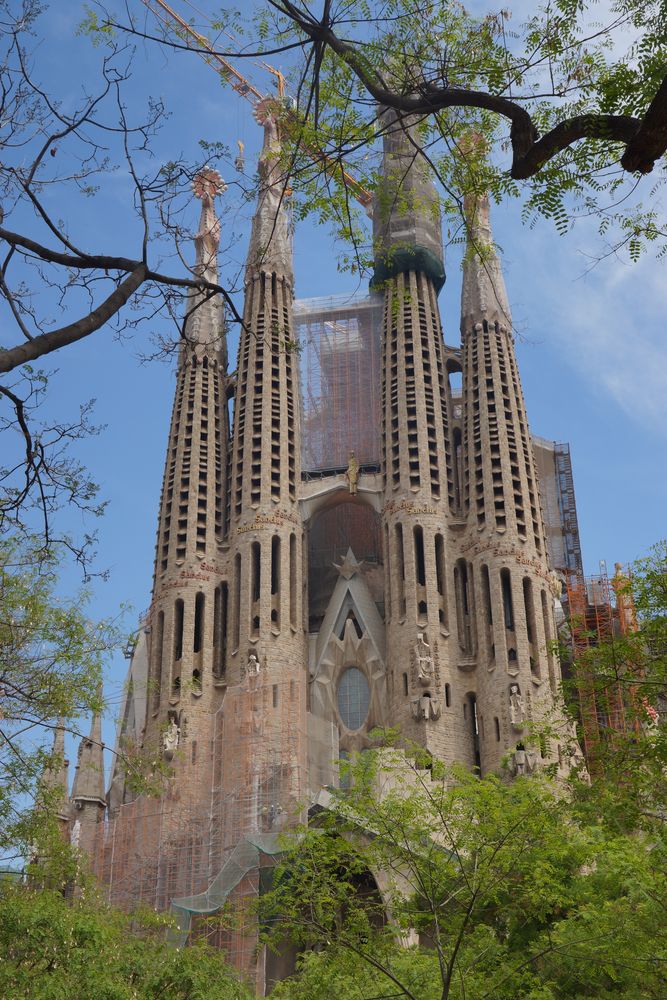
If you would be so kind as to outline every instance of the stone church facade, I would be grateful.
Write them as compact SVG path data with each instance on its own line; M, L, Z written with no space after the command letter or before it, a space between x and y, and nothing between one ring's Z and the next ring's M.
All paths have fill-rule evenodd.
M529 725L556 710L560 672L553 648L558 580L548 553L559 526L545 528L541 485L517 367L510 310L499 259L493 249L487 198L468 204L470 245L463 271L460 346L446 346L437 303L444 276L441 228L434 188L405 126L387 117L384 157L386 186L375 208L376 269L371 293L344 328L358 339L339 345L335 337L344 325L340 303L317 321L328 346L319 353L319 410L310 408L295 342L305 308L295 307L291 240L275 122L267 108L259 109L265 142L259 165L260 189L245 272L245 298L236 371L229 374L222 303L192 295L180 353L159 515L152 603L133 651L120 736L162 754L173 774L159 802L133 793L119 764L105 794L99 732L82 747L72 798L79 842L116 902L146 901L187 914L209 912L231 892L254 892L252 873L280 830L305 817L323 788L338 784L338 760L373 744L373 730L388 726L443 761L490 771L524 772L540 765L539 753L524 747ZM213 202L224 186L212 171L202 171L194 187L203 207L197 242L197 272L215 281L219 227ZM360 351L359 378L365 378L364 316L375 316L378 349L372 384L357 385L342 413L333 413L334 374L350 389L350 352ZM318 441L325 452L334 438L342 443L330 462L312 457ZM254 960L238 935L234 961L245 967ZM546 469L550 452L537 456Z

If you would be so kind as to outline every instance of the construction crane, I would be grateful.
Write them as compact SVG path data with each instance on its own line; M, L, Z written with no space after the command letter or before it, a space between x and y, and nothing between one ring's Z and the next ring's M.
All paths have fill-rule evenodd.
M207 38L198 32L163 0L142 0L143 5L168 28L174 28L188 39L192 39L196 44L196 50L208 64L214 67L231 85L232 89L251 103L254 107L266 98L249 80L234 67L232 63L217 52ZM337 161L323 150L309 144L302 144L302 148L312 161L322 167L328 176L340 179L366 211L371 216L373 195ZM283 74L266 62L258 61L261 66L276 77L278 97L283 101L285 93L285 82ZM288 107L287 114L296 118L295 112Z

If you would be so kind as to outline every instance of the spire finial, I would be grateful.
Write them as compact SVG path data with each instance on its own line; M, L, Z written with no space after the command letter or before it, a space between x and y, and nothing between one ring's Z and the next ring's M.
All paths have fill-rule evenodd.
M464 337L478 321L496 322L508 332L512 330L512 319L500 262L494 244L490 221L488 193L471 192L464 196L464 211L467 229L467 248L463 268L461 311L461 330Z
M291 285L293 280L292 263L292 243L286 208L286 203L289 192L288 182L280 156L279 117L280 103L274 98L265 98L254 107L254 118L264 129L263 145L258 164L259 182L259 194L257 207L253 221L247 262L246 281L261 271L276 273L287 278Z
M215 197L223 193L227 186L218 172L209 167L203 167L195 176L192 183L193 194L202 201L202 207L198 230L195 236L196 256L195 270L200 274L214 281L217 271L217 252L220 240L220 223L215 213L214 202Z

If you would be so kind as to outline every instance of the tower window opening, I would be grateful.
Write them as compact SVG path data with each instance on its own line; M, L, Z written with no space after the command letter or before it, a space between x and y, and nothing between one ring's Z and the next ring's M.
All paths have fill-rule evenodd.
M175 601L174 630L174 660L178 661L182 658L183 642L184 608L184 601L180 598Z
M503 611L505 627L510 630L514 630L514 618L512 594L510 573L509 569L505 568L500 572L503 607Z
M152 695L153 707L154 712L158 711L160 703L161 697L163 658L164 622L164 611L159 611L157 618L157 623L154 638L154 653L153 657L154 669L152 681L153 687Z
M495 734L496 742L500 742L500 725L498 717L494 717L494 722Z
M219 678L225 675L227 664L228 616L228 582L223 582L215 589L214 605L213 641L214 645L214 673Z
M289 545L290 581L290 624L292 628L297 628L297 556L296 535L291 532Z
M258 631L260 626L260 620L258 603L260 599L261 585L261 549L259 541L251 543L251 599L253 607L252 622L253 631Z
M398 603L399 615L401 618L405 617L406 611L405 588L405 567L403 541L403 530L401 524L396 524L395 529L395 537L397 564L398 571L397 575Z
M277 535L272 538L271 555L271 594L275 595L279 593L280 581L280 539Z
M202 649L202 644L204 624L205 596L202 592L197 592L195 599L195 611L193 641L193 652L200 653Z
M278 705L278 684L273 684L272 687L272 707L277 709Z
M420 586L425 586L426 578L424 544L423 530L421 526L415 526L414 531L415 561L415 568L417 583Z
M234 588L234 634L233 639L234 645L234 649L238 649L240 638L241 597L241 554L237 553L235 557Z
M451 687L449 683L445 683L445 701L446 707L451 707Z
M406 697L409 693L408 680L408 675L405 671L402 676L403 680L403 692Z
M491 600L490 579L488 566L485 564L481 566L482 585L485 616L487 625L491 626L493 623L492 604Z

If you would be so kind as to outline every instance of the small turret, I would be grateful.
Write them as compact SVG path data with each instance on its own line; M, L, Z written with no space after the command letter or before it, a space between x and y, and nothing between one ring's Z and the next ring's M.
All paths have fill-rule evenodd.
M72 789L73 817L72 843L83 851L88 857L92 857L95 845L96 829L103 819L106 806L104 783L104 748L101 735L101 713L95 710L92 721L89 736L82 738L79 748L77 766Z
M69 796L69 783L68 776L69 762L65 754L64 722L61 718L54 732L51 760L44 770L41 783L51 800L53 813L64 828L69 824L71 813L71 808Z

